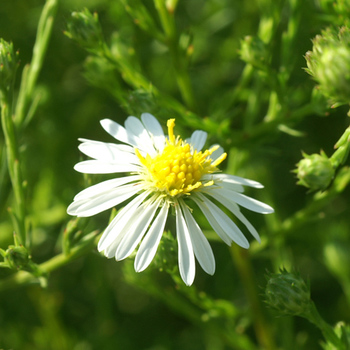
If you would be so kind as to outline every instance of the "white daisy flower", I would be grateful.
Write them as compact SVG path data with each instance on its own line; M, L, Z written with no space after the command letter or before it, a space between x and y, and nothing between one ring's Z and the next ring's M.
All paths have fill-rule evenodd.
M91 216L116 206L132 198L109 224L98 243L98 250L104 253L106 257L121 260L129 256L140 243L134 263L136 272L140 272L148 267L155 255L164 229L170 207L175 208L176 222L176 233L178 244L178 259L180 274L186 285L192 285L195 275L195 257L205 272L212 275L215 270L215 259L208 241L192 215L191 200L199 207L216 233L229 245L234 242L244 248L249 248L249 242L235 223L213 201L219 202L233 213L246 227L255 238L260 241L258 233L241 212L239 206L264 214L272 213L273 209L268 205L244 195L244 186L259 188L264 187L258 182L231 175L219 173L218 165L226 158L226 154L220 146L213 146L208 150L202 151L207 138L207 133L203 131L195 131L190 138L184 141L174 134L175 118L167 121L168 136L164 135L162 128L156 118L150 114L143 113L140 120L132 116L127 118L124 127L109 119L102 120L101 125L108 133L123 144L117 144L81 139L80 151L93 159L80 162L74 167L77 171L91 174L128 173L128 175L105 181L87 188L76 195L73 202L66 211L71 215L82 217Z

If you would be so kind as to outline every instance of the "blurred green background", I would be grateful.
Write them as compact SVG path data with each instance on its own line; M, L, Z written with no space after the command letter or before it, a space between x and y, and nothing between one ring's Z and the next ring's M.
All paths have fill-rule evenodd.
M305 53L312 48L311 39L337 18L327 1L275 1L188 0L179 2L175 17L178 31L193 39L193 54L188 69L196 104L191 110L200 118L212 120L218 127L209 138L210 143L220 142L229 153L228 171L262 182L266 188L260 192L248 190L247 194L273 205L277 213L267 218L247 213L248 217L262 235L262 245L252 242L250 260L260 297L266 284L265 269L276 271L280 267L297 268L304 278L310 280L312 298L323 317L331 324L341 321L350 322L348 285L342 277L341 267L349 273L349 188L328 202L291 229L280 230L284 221L309 204L314 196L296 184L295 174L291 172L302 157L301 152L317 153L322 149L331 156L333 146L348 125L347 108L329 109L323 99L307 113L293 119L287 119L310 101L315 84L305 70ZM134 273L131 259L121 262L106 259L93 252L52 273L45 289L36 284L0 292L0 349L62 349L83 350L98 349L145 350L258 349L253 323L254 307L250 303L232 252L220 241L211 241L218 268L214 276L208 276L198 268L192 292L174 282L167 273L152 268L140 274ZM122 123L134 107L134 114L142 112L142 94L118 78L127 98L127 105L121 103L113 94L88 83L84 77L83 63L88 53L64 35L72 11L80 11L85 7L97 12L107 43L115 32L130 51L145 76L160 91L186 105L179 91L168 49L137 26L125 8L124 1L90 0L60 0L51 40L38 84L44 96L35 116L20 140L28 185L28 204L33 230L33 260L39 264L60 252L60 238L67 221L66 208L76 193L85 187L84 177L72 169L81 157L77 148L79 137L105 141L112 141L99 126L99 120L109 118ZM254 68L247 82L242 82L242 72L249 66L239 56L240 43L247 35L263 37L273 19L274 26L267 44L271 70L281 72L284 68L289 75L282 92L285 97L283 108L286 125L301 132L301 138L282 132L277 126L255 129L251 126L262 124L271 103L272 79ZM24 65L30 62L39 18L44 2L37 0L3 0L0 7L0 37L13 43L20 53L21 64L17 76L18 83ZM322 333L304 319L288 317L278 318L263 304L262 309L276 342L281 349L319 349ZM12 225L6 210L10 199L1 200L0 247L5 249L12 241ZM148 101L146 96L145 106L164 123L171 116L171 110L163 110L156 100ZM287 52L283 52L283 34L290 29L291 18L297 18L297 28ZM177 119L177 130L184 137L190 136L194 126L184 116ZM110 213L103 213L90 220L89 227L103 231ZM251 345L239 344L228 340L230 333L232 339L250 339ZM152 2L142 1L153 16L157 16ZM1 268L0 279L13 273ZM209 230L205 221L199 217L202 226Z

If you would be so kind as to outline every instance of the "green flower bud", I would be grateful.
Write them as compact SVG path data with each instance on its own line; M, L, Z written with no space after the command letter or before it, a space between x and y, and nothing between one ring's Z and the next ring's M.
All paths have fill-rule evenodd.
M7 90L12 83L18 66L18 52L14 52L12 43L9 43L4 40L0 38L0 90Z
M73 12L71 16L71 20L67 23L67 31L64 32L68 37L78 42L78 44L87 49L91 51L95 50L101 46L103 42L102 30L101 29L97 13L91 14L88 9L84 9L83 11L79 12Z
M242 60L260 69L265 69L269 60L269 56L267 48L264 42L258 37L246 36L241 42L241 46L239 51L240 57Z
M268 274L268 282L265 290L266 302L269 306L277 311L282 315L299 316L303 316L308 315L313 304L310 298L310 290L308 284L301 278L299 274L289 273L284 269L278 274Z
M332 180L334 176L335 172L332 161L328 158L324 152L321 152L321 154L316 154L308 155L303 152L304 159L301 160L297 165L298 168L295 171L299 180L297 183L308 188L312 191L320 190L324 190L328 187Z
M342 329L341 339L334 328L324 321L318 312L315 305L311 299L309 284L304 281L299 274L289 272L285 270L281 270L280 274L274 274L270 273L268 276L268 282L265 291L266 299L265 301L270 307L279 312L280 315L291 316L299 316L305 318L316 326L321 330L326 341L334 347L329 348L342 350L349 349L343 345L348 344L346 337L346 330Z
M30 258L29 254L27 250L24 246L21 245L17 246L11 245L6 251L5 258L5 262L7 262L9 267L13 269L17 269L17 270L26 268L30 260Z
M343 104L350 103L350 63L349 59L350 55L350 29L346 27L342 27L338 32L329 28L316 37L313 41L313 50L306 53L306 58L308 69L305 70L317 81L320 90L335 107Z

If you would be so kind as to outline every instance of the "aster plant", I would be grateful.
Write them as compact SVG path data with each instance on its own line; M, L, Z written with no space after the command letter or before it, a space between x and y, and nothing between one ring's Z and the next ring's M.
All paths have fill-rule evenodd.
M247 2L208 0L133 0L85 2L93 9L79 8L78 2L46 0L40 15L33 1L8 2L1 9L0 34L0 295L0 349L164 349L315 350L350 349L349 190L350 129L347 114L350 101L350 8L347 0L287 1L257 0L254 7ZM109 139L80 139L79 148L84 157L77 164L76 140L78 136L95 135L99 115L109 116L100 122ZM197 267L213 277L201 273L195 280ZM79 186L83 174L87 185ZM260 202L247 196L259 195Z
M180 274L186 285L192 285L195 275L195 257L205 272L212 275L215 270L215 262L212 250L201 229L192 214L192 204L187 204L190 200L195 203L205 216L212 227L224 242L229 245L233 242L244 248L249 248L249 242L236 224L212 199L219 202L233 213L246 227L256 240L260 241L259 235L255 229L241 212L239 206L264 214L272 213L273 209L268 205L244 195L244 186L259 188L263 187L260 183L233 175L221 174L217 166L225 160L227 154L217 144L203 151L207 136L207 132L196 130L189 139L183 140L174 134L175 118L167 121L168 135L164 135L163 129L157 119L149 113L143 113L140 119L132 116L127 118L124 127L109 119L101 120L101 126L122 145L81 139L80 151L94 159L80 162L74 167L77 171L90 174L129 173L128 176L111 179L90 187L77 194L68 209L68 214L82 217L91 216L113 207L134 197L118 214L107 227L98 244L98 250L104 253L106 257L122 260L129 256L141 241L135 260L135 271L140 272L147 268L155 255L167 220L169 209L173 207L176 218L176 233L178 245L178 259Z

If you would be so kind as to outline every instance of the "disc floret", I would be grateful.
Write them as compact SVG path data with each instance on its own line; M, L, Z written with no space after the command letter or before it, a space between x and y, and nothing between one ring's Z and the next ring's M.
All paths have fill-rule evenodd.
M175 137L173 131L175 124L175 119L169 119L167 123L168 131L168 137L163 151L152 158L148 153L144 158L136 148L136 154L146 169L146 176L148 181L159 191L163 192L167 195L174 197L180 194L190 194L190 192L203 186L211 186L214 181L201 181L203 175L212 173L218 171L217 165L221 163L226 157L226 153L223 153L214 163L210 157L213 152L218 149L218 146L214 146L204 152L195 150L190 144L180 138L180 136Z

